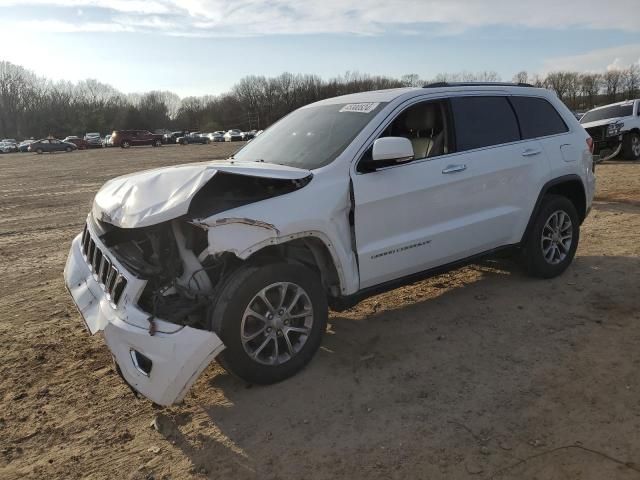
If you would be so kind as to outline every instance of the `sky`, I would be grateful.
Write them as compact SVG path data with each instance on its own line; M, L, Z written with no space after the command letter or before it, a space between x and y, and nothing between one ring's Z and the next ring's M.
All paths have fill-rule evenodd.
M14 62L50 79L76 81L92 77L127 93L169 89L182 96L225 93L245 75L275 76L283 72L316 74L328 79L349 71L398 77L412 72L427 80L442 72L495 71L506 81L521 70L542 74L555 70L602 71L640 62L640 0L617 0L609 4L600 0L356 0L101 0L0 0L0 60Z

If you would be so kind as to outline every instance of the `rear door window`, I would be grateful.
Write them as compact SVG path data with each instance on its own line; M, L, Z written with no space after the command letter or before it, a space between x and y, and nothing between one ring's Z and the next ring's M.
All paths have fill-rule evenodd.
M508 143L520 140L520 134L516 117L514 112L506 97L495 96L493 97L452 97L451 102L455 124L455 131L457 150L462 151Z
M564 121L556 110L547 100L540 98L515 96L510 99L513 105L519 120L523 139L530 139L565 133L569 130Z

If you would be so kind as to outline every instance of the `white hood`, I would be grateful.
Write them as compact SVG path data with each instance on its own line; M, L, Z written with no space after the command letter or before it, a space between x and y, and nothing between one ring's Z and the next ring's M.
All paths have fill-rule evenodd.
M122 228L135 228L153 225L167 221L187 213L191 199L218 171L241 175L293 180L307 177L311 171L297 168L258 162L241 162L227 160L167 167L121 176L107 182L99 191L95 197L92 211L94 218Z

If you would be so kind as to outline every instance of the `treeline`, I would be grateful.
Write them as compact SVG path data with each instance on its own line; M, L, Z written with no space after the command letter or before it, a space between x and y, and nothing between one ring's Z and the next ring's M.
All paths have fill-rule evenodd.
M555 91L559 98L570 108L574 110L587 110L597 106L623 100L637 98L640 93L640 65L636 63L622 69L610 69L603 73L584 73L569 71L554 71L544 77L529 74L525 71L520 72L513 77L514 82L530 83L535 86L547 88Z
M455 81L499 81L500 77L494 72L465 72L453 74L441 74L432 79L422 79L414 73L395 78L348 72L342 76L326 80L316 75L308 75L284 73L276 77L250 76L243 78L227 93L216 96L188 97L182 99L172 92L153 91L142 94L124 94L110 86L91 79L76 83L49 81L22 67L6 62L0 62L0 138L26 138L33 137L79 135L89 132L107 133L115 129L181 129L211 131L238 128L244 130L265 128L284 115L303 105L326 98L356 92L406 86L420 86L432 82ZM623 70L611 70L601 74L570 72L553 72L543 77L525 72L518 73L512 80L552 89L570 108L585 110L597 105L637 96L640 89L640 67L635 65Z

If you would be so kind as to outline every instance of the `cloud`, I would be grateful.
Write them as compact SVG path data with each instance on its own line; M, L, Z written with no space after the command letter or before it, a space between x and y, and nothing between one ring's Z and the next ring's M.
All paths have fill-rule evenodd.
M336 33L366 35L378 35L386 32L401 33L416 33L415 24L430 24L435 27L433 31L445 34L475 27L502 26L558 29L576 27L638 32L638 19L628 13L638 10L638 0L617 0L614 8L603 8L601 0L538 0L525 6L520 2L508 0L405 0L400 4L386 0L274 0L267 2L262 0L109 0L102 2L91 0L0 0L0 6L22 6L83 8L86 14L91 8L105 11L105 22L126 27L127 31L132 30L171 35L192 35L217 37L263 35ZM87 23L80 31L88 31L91 27L104 32L104 25ZM155 20L149 21L148 16L152 16Z
M551 58L544 62L543 69L543 74L556 70L566 70L592 72L601 72L604 70L612 70L623 69L634 63L640 64L640 44L630 44L609 48L599 49L577 55Z
M89 22L85 23L73 23L55 20L26 20L15 22L11 27L17 31L24 29L32 29L40 32L63 33L97 32L95 33L108 32L112 33L125 32L133 32L134 28L129 28L125 25L114 23Z

